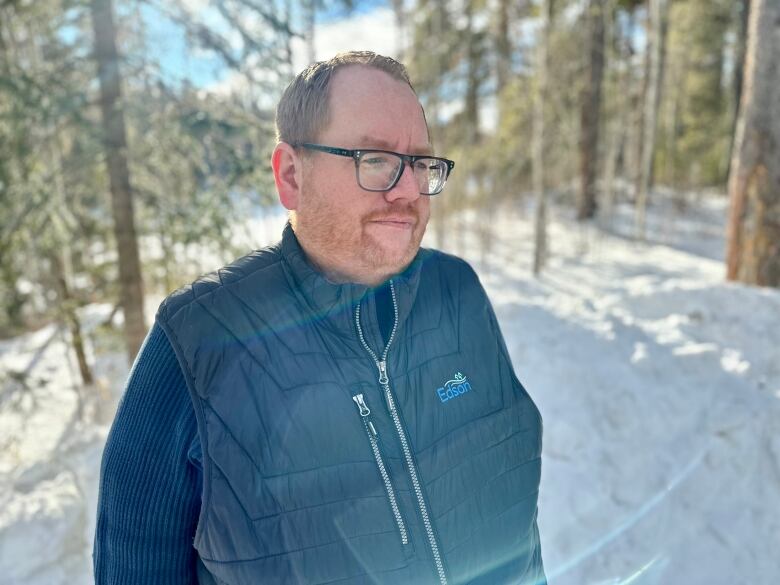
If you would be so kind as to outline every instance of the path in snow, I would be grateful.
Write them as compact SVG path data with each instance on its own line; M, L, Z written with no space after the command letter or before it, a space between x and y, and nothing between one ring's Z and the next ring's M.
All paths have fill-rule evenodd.
M541 280L528 278L532 236L529 223L511 219L495 225L497 233L517 233L517 237L500 241L484 281L495 303L517 372L542 412L545 428L539 523L548 578L556 584L615 583L670 584L774 584L780 579L777 557L780 534L780 400L780 292L723 282L723 263L663 246L634 245L621 238L556 222L549 237L555 254Z

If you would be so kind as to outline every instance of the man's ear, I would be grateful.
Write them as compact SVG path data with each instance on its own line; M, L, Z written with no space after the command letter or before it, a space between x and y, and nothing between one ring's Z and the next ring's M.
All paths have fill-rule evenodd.
M280 202L287 210L294 210L298 208L303 170L303 162L291 145L281 141L276 146L273 152L271 160L274 178Z

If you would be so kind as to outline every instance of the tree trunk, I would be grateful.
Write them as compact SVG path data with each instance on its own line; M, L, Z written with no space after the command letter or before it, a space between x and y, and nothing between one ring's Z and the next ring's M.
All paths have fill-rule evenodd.
M727 239L727 278L757 285L780 287L780 89L780 4L775 0L751 0L744 83L729 183L729 193L731 202Z
M470 147L475 147L479 139L479 93L480 85L479 81L480 51L477 41L478 34L474 26L474 6L475 0L467 0L465 9L467 25L466 34L466 43L467 47L465 111L466 135L466 144Z
M627 132L627 144L624 156L624 174L628 183L635 188L626 192L635 206L636 204L641 163L644 121L643 117L644 113L643 103L648 83L649 59L649 50L645 49L644 68L645 73L639 83L633 83L626 88L629 111L629 128ZM626 40L628 47L628 66L633 69L632 56L636 51L636 37L639 33L638 28L638 19L632 10L627 13L627 35ZM649 32L645 30L645 37L649 37Z
M655 147L656 125L659 104L662 79L663 65L662 61L665 48L665 36L667 0L650 0L650 27L651 31L650 46L650 58L647 87L644 102L644 125L642 137L638 194L636 205L636 217L635 226L637 239L644 240L646 233L646 211L648 195L651 181Z
M497 8L496 21L495 47L496 59L496 92L499 96L509 81L511 72L512 45L509 36L509 14L510 0L499 0Z
M612 68L613 72L608 78L608 90L606 94L611 103L610 115L606 117L606 147L603 183L603 209L600 214L606 225L611 225L613 217L615 201L615 181L620 155L624 148L626 119L629 108L625 88L629 87L630 79L628 74L629 70L622 58L621 52L618 47L621 40L617 19L617 13L615 1L611 0L607 12L609 16L605 18L605 36L607 52L607 72Z
M537 62L537 87L534 96L534 108L532 150L532 178L533 186L536 196L536 203L534 227L534 250L533 273L537 277L543 269L548 252L546 228L547 218L547 207L544 174L544 146L545 138L544 115L544 104L547 94L547 78L550 31L552 24L553 0L543 0L542 7L542 34L538 45Z
M125 340L129 361L133 360L143 341L146 330L143 306L143 287L133 208L133 195L127 159L126 133L121 92L121 80L114 22L112 0L92 0L90 6L95 39L94 56L97 66L100 85L102 125L105 154L110 183L112 211L119 261L120 295L124 316Z
M665 97L667 104L665 127L666 137L664 167L664 179L676 192L680 191L678 187L677 170L679 164L677 147L681 124L681 105L683 98L683 83L689 66L687 56L680 56L674 66L669 68L665 73L669 78L666 86L671 94Z
M449 225L452 189L450 187L447 196L436 197L432 204L431 214L436 236L436 248L444 250L448 244ZM443 124L440 123L440 109L441 105L440 84L436 82L431 90L427 114L432 136L432 140L437 150L441 152L445 151ZM434 16L432 23L434 36L442 39L447 32L446 9L444 0L433 0ZM438 80L443 77L445 67L442 57L436 56L438 70L435 76Z
M590 31L589 72L581 100L581 136L579 149L580 157L580 187L578 201L577 220L591 219L595 214L597 206L596 197L596 182L598 162L601 97L601 90L604 66L604 0L591 0L587 16Z
M52 232L55 236L55 241L61 242L60 250L55 249L50 252L49 259L53 273L61 317L70 331L72 347L76 357L82 381L85 386L93 385L94 379L87 360L81 328L77 313L78 303L71 291L73 268L73 252L68 240L77 229L77 220L71 216L64 178L65 173L60 138L52 127L46 129L51 135L48 147L48 162L53 172L53 184L56 203L52 215ZM82 410L80 405L78 414L81 418ZM82 396L79 392L79 400L81 405Z
M71 335L71 344L75 354L83 384L87 386L93 384L94 379L86 357L80 322L76 310L76 302L71 293L66 270L60 252L53 251L49 256L59 302L59 307L62 319L66 324Z
M394 14L396 27L396 53L399 60L403 61L406 48L406 10L404 4L404 0L392 0L391 3Z
M748 19L750 8L750 0L738 0L737 4L738 16L736 47L734 53L733 89L734 97L732 116L733 116L732 127L732 138L729 149L729 160L732 160L735 152L735 142L737 134L737 126L739 118L739 109L744 81L744 68L746 57ZM726 180L730 179L731 166L729 166L729 176Z
M466 40L466 83L464 111L465 137L465 152L477 152L479 148L480 137L479 126L479 99L480 81L479 77L480 59L480 49L477 36L478 32L475 28L474 6L476 0L466 0L465 8L466 28L465 32ZM469 216L468 211L471 203L474 199L480 200L480 194L472 191L481 185L480 172L478 165L471 164L470 159L464 166L466 180L459 184L463 187L452 191L459 226L455 231L455 242L457 253L461 255L465 254L465 233L470 231L466 223Z
M316 61L315 31L316 13L317 8L316 4L317 0L304 0L303 4L304 18L304 35L308 65Z

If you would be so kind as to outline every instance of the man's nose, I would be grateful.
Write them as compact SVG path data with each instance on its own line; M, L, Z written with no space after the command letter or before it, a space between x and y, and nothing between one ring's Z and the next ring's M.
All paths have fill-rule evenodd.
M385 193L385 199L389 202L401 199L405 199L412 201L420 198L419 185L415 177L411 166L404 162L400 178L393 188Z

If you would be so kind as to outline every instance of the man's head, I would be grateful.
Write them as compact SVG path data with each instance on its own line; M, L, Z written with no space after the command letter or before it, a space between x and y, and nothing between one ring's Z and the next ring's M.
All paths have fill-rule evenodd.
M429 197L420 193L420 186L406 163L395 187L385 192L367 191L358 184L355 159L300 146L311 143L348 150L378 149L413 155L432 154L424 113L403 66L394 60L366 52L343 53L326 62L315 63L298 75L284 93L277 110L277 144L271 161L280 201L289 210L292 226L309 259L331 280L376 285L405 268L417 252L429 218ZM366 176L361 162L361 183L366 183Z

